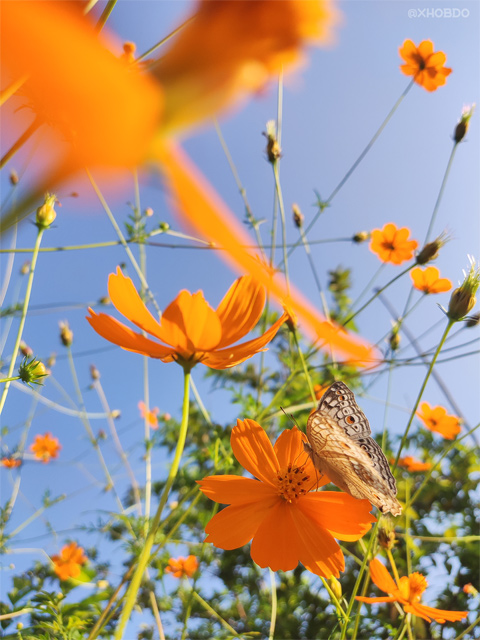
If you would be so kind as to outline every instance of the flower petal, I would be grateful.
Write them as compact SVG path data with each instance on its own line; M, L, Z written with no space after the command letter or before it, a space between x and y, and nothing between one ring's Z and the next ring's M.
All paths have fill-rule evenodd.
M297 508L294 514L294 522L297 533L300 540L300 554L299 559L309 571L318 575L328 578L332 576L339 577L339 572L344 570L345 566L343 554L339 546L330 533L326 530L322 528L308 516L303 513L302 510ZM302 500L298 500L297 507L298 507Z
M463 618L467 617L468 613L467 611L454 611L442 610L424 605L419 603L415 603L411 605L407 605L403 608L408 611L429 621L429 617L440 623L447 621L453 622L462 620Z
M285 571L293 569L299 564L300 542L294 523L294 518L292 506L284 500L280 499L265 517L254 536L251 547L251 558L262 568L269 567L274 571L280 570Z
M267 499L274 497L279 498L276 490L269 484L264 483L254 479L231 475L225 475L223 476L210 476L196 482L200 485L200 490L208 497L215 502L223 504L245 504Z
M343 540L357 540L364 536L371 528L371 523L377 520L370 513L372 507L368 500L358 500L343 492L321 491L323 492L312 492L304 496L298 502L298 509L319 527L327 530L336 538Z
M370 597L356 596L355 599L362 602L369 603L380 603L395 602L397 598L388 596L382 597Z
M271 504L261 501L254 503L229 506L224 509L215 515L206 526L205 531L208 535L204 542L209 542L222 549L229 550L241 547L248 543L256 533L261 523L268 515L270 511L278 501L278 497L276 497Z
M233 343L242 338L257 324L262 314L265 303L265 292L264 287L257 282L252 276L243 276L235 281L220 303L217 309L217 314L222 326L222 337L216 349L222 348Z
M108 290L111 301L117 310L125 317L141 329L153 335L163 341L161 329L159 323L150 312L140 297L131 279L123 275L120 267L117 267L117 272L110 274L108 281Z
M104 338L117 345L127 350L149 356L155 358L159 358L166 362L173 362L174 349L157 343L144 337L144 336L133 331L109 315L103 314L97 314L89 307L90 316L85 318L96 332Z
M370 575L372 580L377 587L384 592L393 594L399 591L398 590L397 586L387 569L376 557L370 563L369 567L370 569Z
M280 466L271 443L265 431L259 424L252 420L246 419L245 421L237 420L237 425L233 428L231 436L231 442L232 450L236 459L247 471L260 480L272 486L276 487L273 481Z
M161 323L163 340L185 355L192 354L198 351L208 351L216 348L221 338L221 327L220 322L215 312L205 300L202 291L192 294L184 289L178 295L174 301L166 308L162 316Z

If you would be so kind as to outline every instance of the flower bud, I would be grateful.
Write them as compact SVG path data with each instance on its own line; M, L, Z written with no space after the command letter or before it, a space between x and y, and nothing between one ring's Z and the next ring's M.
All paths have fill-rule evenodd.
M466 328L472 328L476 326L480 323L480 313L477 312L468 318L465 324Z
M436 259L438 256L440 248L444 246L449 240L448 235L444 232L433 241L425 245L416 257L416 263L420 265L424 265Z
M145 209L145 216L148 217L152 217L154 213L154 212L153 208L149 207Z
M364 231L360 231L362 232L358 232L353 236L352 240L356 243L361 243L369 240L371 235L370 232Z
M109 297L107 296L102 296L98 301L98 303L105 306L111 304L111 301Z
M136 45L132 42L125 42L123 45L123 53L120 58L128 64L134 63L135 59L134 55L136 50Z
M93 363L91 366L90 364L90 373L92 380L96 380L100 379L100 373L99 371Z
M397 542L395 532L392 524L390 520L382 518L378 535L378 539L380 546L388 550L392 550Z
M468 274L464 272L464 281L458 288L453 291L450 300L447 315L451 320L458 321L462 320L476 304L476 293L480 284L480 268L477 267L474 259L469 256L471 266Z
M15 169L12 169L10 172L9 179L12 186L18 185L19 179L18 175Z
M73 339L73 331L71 330L67 321L62 321L59 323L60 331L60 339L63 345L67 347L71 346Z
M56 361L56 354L54 353L52 353L47 360L47 366L48 368L52 368L55 365Z
M293 204L292 207L293 219L294 223L297 228L302 228L304 220L304 217L300 210L300 209L297 204Z
M262 134L267 138L266 152L269 162L273 164L281 157L282 151L277 139L275 121L272 120L267 122L266 127L267 131Z
M342 596L342 589L341 584L337 578L336 578L332 575L328 580L330 588L337 599L338 600L340 600Z
M19 378L28 385L35 384L42 385L41 379L47 376L47 370L44 364L40 361L33 358L29 361L25 357L20 366L18 372Z
M478 590L470 583L468 583L463 586L463 592L469 595L475 596L478 595Z
M162 232L166 232L167 231L170 229L170 225L166 222L160 222L159 225L159 227Z
M36 217L36 224L39 229L46 229L52 224L56 217L56 213L54 207L56 200L56 196L54 195L46 194L44 204L37 208Z
M121 417L121 411L117 409L113 410L112 410L110 414L113 419L117 419Z
M22 275L26 275L29 273L30 269L31 262L27 260L28 261L24 262L20 269L20 274Z
M456 126L454 133L454 140L456 144L462 141L466 134L468 130L469 126L469 122L472 116L475 109L475 103L470 106L464 106L462 110L462 114L460 120Z
M100 589L104 589L108 588L109 584L108 580L102 579L97 581L97 587Z
M392 351L395 351L399 349L401 339L398 331L398 327L393 329L390 335L389 340L389 344Z
M33 354L33 350L22 340L20 343L19 347L21 354L25 357L31 357Z

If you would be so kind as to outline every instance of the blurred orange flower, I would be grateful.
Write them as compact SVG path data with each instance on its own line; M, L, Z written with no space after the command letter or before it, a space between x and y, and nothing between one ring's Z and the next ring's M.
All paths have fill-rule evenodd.
M454 439L459 432L461 431L460 420L457 416L448 414L445 408L441 406L431 407L428 402L423 402L420 406L420 411L417 411L417 415L422 421L427 429L440 434L446 439Z
M428 622L435 621L442 624L448 621L453 622L461 620L467 616L469 612L459 611L445 611L420 604L421 597L428 585L427 581L422 574L415 572L406 577L401 577L396 584L386 568L378 559L374 558L370 563L370 575L373 582L379 589L392 595L387 597L367 597L357 596L356 600L367 603L392 602L397 602L403 606L405 612L422 618Z
M88 558L84 553L84 549L78 546L76 542L71 542L71 543L63 547L59 555L55 555L51 558L54 565L54 571L61 581L66 580L70 578L74 578L79 576L81 570L81 566L87 562Z
M162 118L162 129L169 131L180 129L210 117L216 112L243 97L262 88L273 75L298 63L302 58L302 48L307 44L322 44L331 40L331 30L338 17L332 2L323 0L285 0L280 3L269 0L237 0L231 3L220 0L201 0L197 5L193 20L189 21L173 40L169 50L148 68L163 88L165 100Z
M165 569L165 573L171 573L176 578L188 577L191 578L197 570L199 565L197 558L193 555L190 555L186 558L182 557L174 558L170 558L167 566Z
M452 69L445 67L446 57L445 53L439 51L434 53L433 48L433 43L429 40L422 41L417 47L411 40L407 39L399 50L400 56L407 63L400 66L401 71L406 75L414 77L415 82L430 92L435 91L438 87L446 84L446 78L452 71Z
M446 278L440 278L440 274L439 269L433 266L430 266L425 269L418 267L411 270L410 274L414 288L427 294L434 294L448 291L452 288L452 284L450 280Z
M406 456L398 459L398 465L402 467L407 469L407 471L412 472L417 472L429 470L432 466L431 463L425 462L425 463L418 460L411 456Z
M158 429L158 420L159 408L155 407L148 411L146 405L143 401L139 401L138 406L140 413L141 418L146 419L148 423L152 429Z
M3 457L0 462L0 463L3 467L10 468L14 468L18 467L22 464L22 460L20 458L8 457Z
M34 442L30 447L31 451L34 453L36 458L40 459L43 463L47 463L52 459L57 458L60 450L62 448L57 438L53 437L50 432L47 432L43 435L37 435Z
M322 384L315 384L314 387L315 399L320 400L324 394L327 389L328 389L330 385L329 384L325 384L321 385ZM316 410L316 407L313 409Z
M96 314L90 307L87 319L96 332L103 337L127 350L169 362L175 361L189 369L200 362L214 369L230 368L261 352L274 337L287 316L283 314L262 336L236 346L231 346L254 328L261 316L265 302L265 290L250 276L244 276L236 280L215 311L206 301L201 291L192 294L184 289L165 310L159 323L150 313L136 290L131 279L124 276L119 266L116 273L109 276L109 295L115 308L138 327L157 338L160 342L151 340L125 326L114 318L105 314Z
M251 557L260 567L286 571L293 569L301 562L309 571L324 577L337 576L345 567L343 553L334 538L351 541L360 539L370 528L375 519L369 512L372 508L368 500L358 500L342 492L313 491L330 481L324 475L320 481L313 465L303 446L306 436L295 427L282 433L273 447L261 426L252 419L238 422L231 435L231 446L236 459L247 471L258 479L229 475L208 477L198 481L202 492L216 502L230 505L214 516L206 526L207 541L222 549L229 550L239 548L252 540Z
M397 228L395 224L391 223L387 223L382 229L376 229L371 232L371 241L369 247L372 252L376 254L381 261L386 263L390 262L396 265L402 264L404 262L411 259L419 243L415 240L408 240L410 233L409 228Z

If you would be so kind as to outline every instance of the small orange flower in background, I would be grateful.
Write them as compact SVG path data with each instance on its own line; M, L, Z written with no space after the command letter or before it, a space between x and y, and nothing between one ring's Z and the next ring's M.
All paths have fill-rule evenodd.
M372 252L383 262L398 265L413 258L414 251L418 245L417 240L408 240L410 233L409 228L397 228L395 224L391 223L387 223L382 229L374 229L371 233L371 241L369 247Z
M261 568L270 567L273 571L294 569L300 561L310 572L328 578L332 576L338 577L345 566L343 554L334 538L350 541L361 539L370 528L375 519L370 513L372 507L367 500L358 500L343 492L313 491L330 481L324 475L319 483L317 472L303 446L306 436L295 427L282 433L273 447L262 427L252 419L238 422L231 435L231 446L236 459L247 471L258 479L230 475L206 477L198 482L203 493L216 502L230 505L214 516L206 526L207 541L222 549L229 550L241 547L251 541L251 557Z
M155 407L148 411L146 405L143 401L139 401L138 406L140 413L141 418L146 419L148 423L152 429L158 429L158 420L159 408Z
M436 52L433 51L433 43L429 40L422 41L417 47L412 41L408 39L403 44L399 51L401 58L407 63L400 66L401 71L406 75L413 76L416 83L423 87L430 92L435 91L438 87L446 84L446 78L453 70L444 66L446 61L446 54L440 51Z
M428 402L423 402L420 406L420 411L417 411L417 415L422 421L425 427L431 431L436 432L443 436L446 439L454 439L461 429L460 420L457 416L448 414L445 408L441 406L431 407Z
M470 583L468 583L464 585L462 589L464 593L474 596L478 595L478 590Z
M327 389L328 389L330 385L328 384L315 384L314 387L315 399L320 400L324 394ZM316 410L316 409L317 408L313 409Z
M124 276L118 266L117 273L109 276L109 295L115 308L138 327L157 338L160 342L153 341L130 329L112 317L105 314L97 314L90 308L91 317L86 317L93 329L103 337L127 350L169 362L176 361L189 368L200 362L214 369L223 369L235 366L265 349L266 345L272 340L287 316L283 314L262 336L236 346L230 346L251 331L260 319L265 303L265 290L250 276L244 276L236 280L215 311L206 301L201 291L192 294L184 289L165 310L159 323L146 307L135 288L131 279Z
M422 618L428 622L435 621L443 625L446 621L455 622L467 617L468 611L446 611L427 606L420 603L422 595L428 585L427 581L423 575L417 572L412 573L407 577L401 577L396 584L386 568L376 557L370 563L370 575L373 582L380 590L392 595L387 597L367 597L357 596L356 600L363 602L370 603L397 602L403 606L405 612Z
M84 549L78 546L76 542L71 542L71 543L63 547L59 555L55 555L51 558L54 565L54 571L61 581L76 577L80 576L81 566L87 562L88 558L84 553Z
M0 462L1 465L6 468L14 468L18 467L22 464L22 460L20 458L8 457L3 457Z
M190 555L186 558L182 557L174 558L170 558L167 566L165 569L165 573L171 573L176 578L188 577L192 578L198 568L199 564L197 559L194 555Z
M34 453L36 458L40 459L43 463L47 463L52 459L57 458L60 450L62 448L57 438L53 438L51 432L47 432L43 435L37 435L34 442L30 447L31 451Z
M406 469L410 472L417 472L429 470L432 466L431 463L425 462L425 463L418 460L411 456L406 456L398 459L398 465Z
M430 266L424 269L417 267L411 270L410 274L414 288L427 294L432 294L446 292L452 288L452 282L446 278L440 278L440 274L439 269L433 266Z

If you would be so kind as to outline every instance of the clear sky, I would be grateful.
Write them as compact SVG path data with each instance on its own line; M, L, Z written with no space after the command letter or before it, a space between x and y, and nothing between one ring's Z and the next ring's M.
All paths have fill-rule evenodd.
M315 191L327 198L369 141L410 81L400 71L399 47L407 37L417 43L428 38L447 55L447 65L454 70L445 85L432 94L414 85L369 153L309 234L310 240L343 238L393 222L409 228L421 246L452 149L452 135L464 104L479 103L479 2L460 2L460 17L443 16L445 2L353 1L340 3L344 19L332 48L311 50L307 66L285 80L283 111L281 181L287 212L296 201L309 222L315 213ZM110 406L123 412L117 426L134 468L142 474L143 430L136 403L143 398L142 358L110 345L93 332L84 319L86 307L107 294L107 275L128 258L120 247L40 255L24 338L40 358L57 352L54 380L48 380L42 395L64 406L70 406L57 381L72 398L74 391L65 354L58 337L58 321L68 320L75 334L73 349L88 412L102 412L96 393L88 389L90 363L97 365ZM52 432L63 444L59 460L49 465L24 464L20 501L11 526L18 525L36 509L47 486L53 496L67 492L68 500L48 511L47 517L58 534L58 541L46 534L46 520L39 518L19 536L18 547L43 547L52 555L80 522L96 522L99 509L114 509L112 498L103 494L100 471L79 420L40 405L35 409L28 444L36 433ZM448 229L451 238L435 264L456 285L468 265L467 253L479 259L479 199L480 154L478 113L473 116L467 139L457 150L434 228L434 236ZM276 118L277 100L276 86L219 121L255 216L268 220L261 228L266 244L273 205L273 175L264 155L266 121ZM236 276L214 252L150 247L147 259L147 280L162 309L184 288L202 291L215 307ZM54 228L45 234L44 246L61 246L115 240L115 232L83 179L71 185L81 196L76 199L65 197L71 188L57 194L62 203ZM119 1L108 24L121 41L134 41L141 53L171 30L188 10L189 2ZM184 147L238 217L243 220L243 205L214 128L209 126L185 139ZM342 265L353 270L353 298L359 295L381 264L366 246L345 241L312 246L313 258L325 287L328 271ZM477 354L439 365L438 372L473 426L478 420L479 359ZM180 366L150 362L151 405L179 417L182 390ZM395 374L388 426L395 434L403 431L408 409L412 406L425 371L419 365ZM32 397L15 388L10 393L1 425L12 430L6 442L14 447L32 408ZM141 205L154 208L152 227L165 220L176 230L180 228L165 204L159 177L145 171L141 180ZM202 382L202 366L193 371L206 406L218 422L233 421L237 416L222 392L211 393L210 382ZM427 298L407 323L415 335L420 335L443 317L436 303L448 305L449 293ZM389 329L391 316L379 302L363 314L358 324L361 335L374 343ZM290 258L292 281L320 307L318 292L304 252L299 247ZM375 433L382 428L387 378L382 376L361 401ZM106 195L120 224L132 213L128 202L134 201L133 180L128 176ZM18 284L20 267L28 256L16 255L6 306L23 297L25 278ZM389 301L401 312L409 290L408 278L389 289ZM0 335L7 356L11 352L17 321L3 320ZM27 221L18 229L17 247L33 247L36 228ZM477 340L460 352L478 349L478 329L464 331L447 346ZM25 154L9 162L2 181L2 200L8 195L8 169L22 172ZM432 404L447 404L434 381L429 382L424 398ZM437 344L441 328L419 340L423 349L430 350ZM382 285L399 272L399 267L386 266L374 286ZM153 474L160 475L166 467L163 454L155 451ZM19 567L41 557L36 551L13 559ZM7 497L10 491L9 473L1 470L2 494ZM297 231L289 218L288 233L290 243L298 239ZM7 256L1 255L2 280L10 267ZM107 460L116 460L111 443L105 445ZM104 420L91 420L95 431L106 428ZM97 544L102 537L90 534L87 545ZM11 245L11 235L2 241L2 249ZM120 479L124 471L117 465Z

